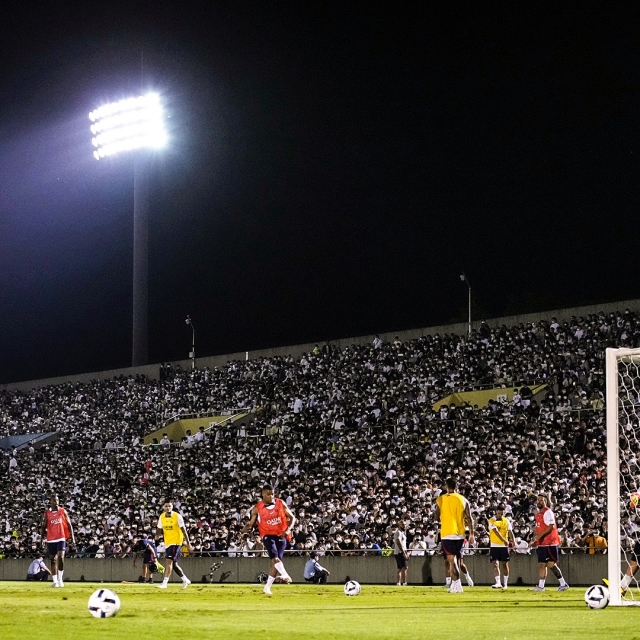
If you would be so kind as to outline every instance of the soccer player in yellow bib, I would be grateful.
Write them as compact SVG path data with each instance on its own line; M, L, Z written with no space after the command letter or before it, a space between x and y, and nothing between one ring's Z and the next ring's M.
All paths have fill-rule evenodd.
M509 567L509 541L515 545L515 541L509 520L504 515L504 505L497 505L494 517L488 519L490 544L490 560L494 569L495 584L491 586L494 589L508 589ZM500 564L502 567L502 575L503 585L500 581Z
M166 501L163 505L163 512L160 516L157 525L158 535L162 534L164 539L166 560L166 571L162 583L157 587L166 589L173 570L182 580L183 589L187 588L191 582L177 563L183 541L185 541L190 551L194 551L190 543L184 521L182 516L173 510L173 503L170 501Z
M467 526L469 530L469 544L474 545L474 525L467 500L461 495L456 492L457 482L452 478L448 478L445 483L446 493L441 494L436 501L436 516L440 521L440 532L442 549L445 555L449 568L449 574L452 580L449 592L454 593L462 593L463 589L461 585L459 563L462 556L462 549L465 538L465 533Z

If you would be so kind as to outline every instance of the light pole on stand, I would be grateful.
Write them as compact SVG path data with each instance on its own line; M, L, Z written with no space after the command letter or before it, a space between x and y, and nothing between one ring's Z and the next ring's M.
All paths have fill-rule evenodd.
M469 338L471 335L472 328L471 305L471 287L468 278L464 272L460 276L460 280L466 282L468 289L468 332Z
M192 370L196 369L195 343L195 331L193 323L191 317L187 316L185 323L191 327L192 331L192 349L188 356L191 358L192 364Z

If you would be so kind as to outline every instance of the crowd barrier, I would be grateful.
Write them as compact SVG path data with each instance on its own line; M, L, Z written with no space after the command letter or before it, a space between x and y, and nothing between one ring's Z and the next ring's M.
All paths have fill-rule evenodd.
M270 563L267 558L235 557L212 558L191 557L180 560L180 565L193 582L207 582L212 564L223 562L212 574L214 583L257 583L259 574L269 570ZM393 556L325 556L317 559L330 573L328 583L343 583L348 579L354 579L363 584L396 584L396 565ZM139 558L135 569L131 559L67 558L65 562L65 581L111 582L136 581L140 574L141 562ZM571 586L598 584L607 574L607 555L562 555L559 563L565 578ZM412 585L436 585L445 583L444 560L440 555L413 557L409 558L408 582ZM535 555L513 554L511 560L510 585L535 585L538 580L538 567ZM487 555L465 556L465 561L476 585L488 585L494 582L492 568ZM0 563L0 580L25 580L30 559L2 559ZM303 582L303 571L306 557L285 557L285 565L295 582ZM549 572L547 582L549 586L557 585L557 579ZM174 574L171 580L179 581Z

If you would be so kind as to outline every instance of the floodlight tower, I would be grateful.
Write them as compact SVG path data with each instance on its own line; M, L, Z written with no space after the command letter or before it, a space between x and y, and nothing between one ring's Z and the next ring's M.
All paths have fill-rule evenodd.
M149 186L148 151L164 147L167 141L162 104L158 94L149 93L141 96L122 100L101 106L89 114L94 152L94 157L98 160L127 151L136 151L134 162L134 224L133 247L133 309L132 366L147 365L148 351L147 341L148 327L148 206Z

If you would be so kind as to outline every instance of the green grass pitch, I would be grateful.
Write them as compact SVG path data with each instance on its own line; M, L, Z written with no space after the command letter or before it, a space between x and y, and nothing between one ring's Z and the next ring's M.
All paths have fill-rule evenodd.
M640 639L640 607L609 608L599 611L590 611L583 602L584 588L574 588L559 594L553 588L540 595L516 586L502 593L486 587L465 588L465 594L450 594L442 587L388 587L363 585L361 596L346 597L340 586L274 585L272 597L264 596L259 585L192 585L185 591L175 582L165 591L150 585L68 583L64 589L54 589L45 584L0 582L0 636L2 640L77 639L81 640L158 639L249 639L254 640L313 639L455 639L496 640L561 638L565 640L580 639ZM99 586L111 588L119 595L123 606L115 618L95 619L87 611L88 596Z

